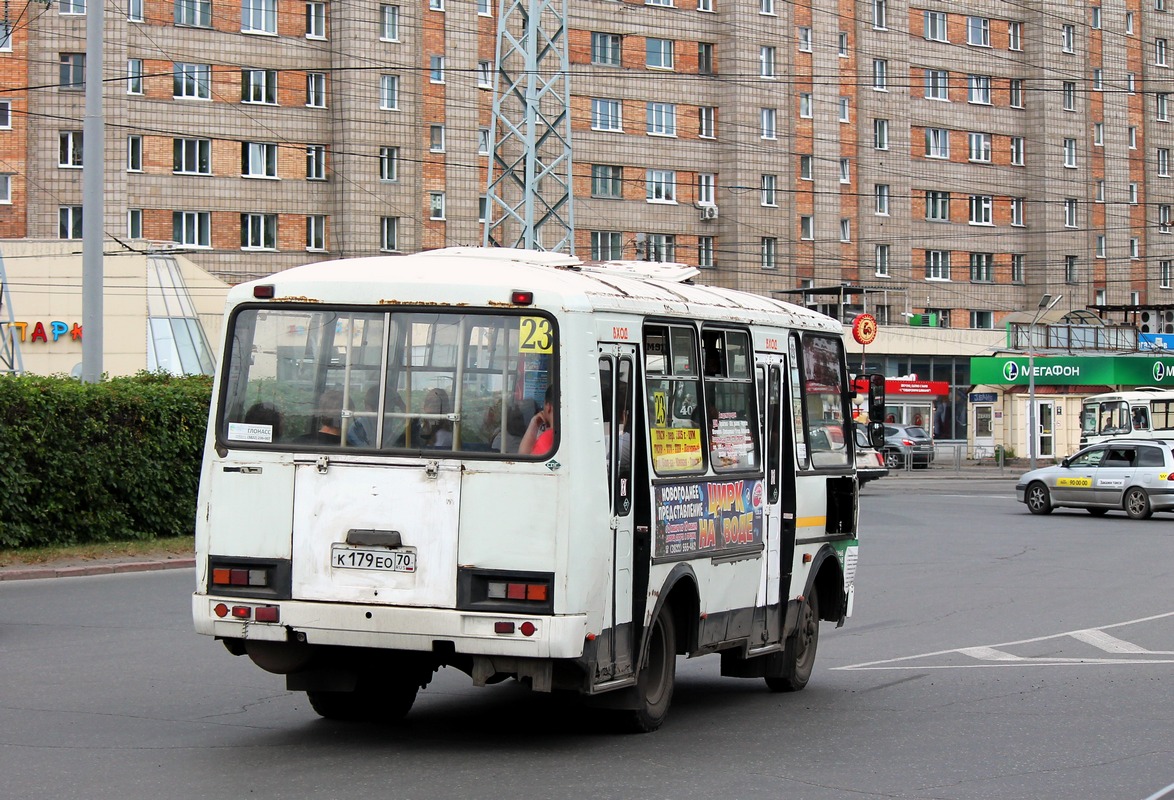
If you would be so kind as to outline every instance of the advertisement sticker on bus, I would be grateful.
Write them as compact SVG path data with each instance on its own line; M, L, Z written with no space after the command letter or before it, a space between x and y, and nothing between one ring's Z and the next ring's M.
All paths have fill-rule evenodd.
M656 523L655 557L687 556L693 554L712 554L724 550L762 544L762 481L752 479L665 485L656 487Z

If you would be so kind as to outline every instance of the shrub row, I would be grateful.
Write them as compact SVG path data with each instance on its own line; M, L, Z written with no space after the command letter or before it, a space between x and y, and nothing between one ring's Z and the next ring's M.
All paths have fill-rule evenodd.
M20 547L151 539L189 534L193 531L201 454L209 408L211 379L205 376L178 377L160 373L145 373L88 384L66 377L23 376L0 377L0 547Z

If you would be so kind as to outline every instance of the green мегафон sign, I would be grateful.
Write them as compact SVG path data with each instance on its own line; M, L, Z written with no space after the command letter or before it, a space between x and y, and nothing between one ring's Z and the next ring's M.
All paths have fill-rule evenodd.
M1075 357L1038 357L1034 357L1035 383L1041 385L1101 384L1119 386L1174 386L1174 357L1131 356ZM1029 383L1028 367L1029 359L1025 356L1007 357L976 357L971 359L971 379L974 384L1025 385Z

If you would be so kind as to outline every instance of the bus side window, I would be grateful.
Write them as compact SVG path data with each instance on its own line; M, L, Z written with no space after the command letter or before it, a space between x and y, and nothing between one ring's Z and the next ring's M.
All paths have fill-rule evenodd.
M1134 429L1141 430L1149 430L1149 419L1148 410L1145 406L1133 407L1133 412L1132 421Z

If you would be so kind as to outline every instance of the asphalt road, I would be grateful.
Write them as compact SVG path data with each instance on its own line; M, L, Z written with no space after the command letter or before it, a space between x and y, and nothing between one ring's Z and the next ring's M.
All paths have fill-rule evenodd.
M905 476L868 485L862 499L863 535L855 614L841 630L824 624L815 675L804 692L770 695L761 682L720 678L717 657L678 661L678 692L664 729L645 736L614 735L603 718L525 691L512 682L477 690L462 673L444 670L421 696L407 722L397 729L335 723L317 719L301 694L284 692L283 681L190 631L191 570L0 583L0 797L143 800L165 798L762 798L794 800L885 798L1144 800L1174 782L1174 594L1174 525L1169 514L1144 522L1065 511L1033 518L1013 498L1013 480L920 480Z

